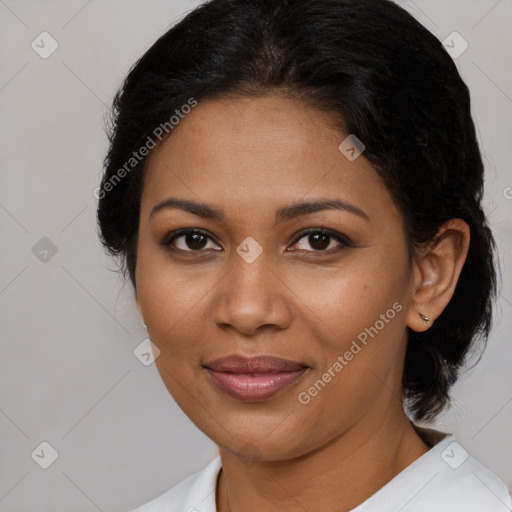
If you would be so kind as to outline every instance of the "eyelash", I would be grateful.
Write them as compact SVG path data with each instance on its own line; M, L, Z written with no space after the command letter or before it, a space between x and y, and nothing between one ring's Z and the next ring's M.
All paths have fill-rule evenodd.
M321 234L326 235L338 242L341 246L324 250L307 250L304 252L323 254L332 254L344 248L354 248L357 246L346 236L331 230L324 228L309 228L298 233L293 242L292 245L296 245L301 240L311 234ZM198 228L192 229L184 229L176 231L167 236L162 240L161 245L165 246L174 251L185 253L202 253L205 249L195 250L185 250L172 247L173 242L177 239L188 234L199 234L204 236L216 243L212 236L208 232ZM206 249L207 251L212 251L212 249Z

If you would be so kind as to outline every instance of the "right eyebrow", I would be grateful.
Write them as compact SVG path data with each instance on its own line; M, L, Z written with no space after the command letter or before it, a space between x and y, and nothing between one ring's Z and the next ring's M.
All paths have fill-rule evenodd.
M191 213L202 218L218 220L224 222L225 222L224 214L222 211L204 203L200 203L190 200L182 199L173 197L169 197L155 205L152 209L149 216L150 218L159 211L167 209L180 209Z

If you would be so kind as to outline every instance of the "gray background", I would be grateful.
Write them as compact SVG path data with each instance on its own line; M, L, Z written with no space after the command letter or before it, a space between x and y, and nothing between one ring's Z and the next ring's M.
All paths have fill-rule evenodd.
M149 501L203 466L216 455L216 447L190 423L168 394L154 365L144 366L132 352L146 336L128 284L123 286L112 262L103 254L96 236L94 188L98 185L107 142L102 123L110 101L132 63L174 22L199 3L195 1L58 1L0 0L0 35L2 62L0 75L1 140L0 153L0 214L2 249L0 257L0 511L122 511ZM511 148L512 76L510 72L512 4L510 0L418 0L401 3L442 41L455 30L469 43L469 48L455 60L472 93L474 115L487 168L486 209L499 244L503 281L494 330L481 363L467 372L454 389L455 406L440 419L435 427L454 432L466 449L503 478L512 490L512 343L512 273L512 197ZM60 47L44 60L30 46L42 31L48 31ZM45 440L58 452L58 459L45 471L30 455Z

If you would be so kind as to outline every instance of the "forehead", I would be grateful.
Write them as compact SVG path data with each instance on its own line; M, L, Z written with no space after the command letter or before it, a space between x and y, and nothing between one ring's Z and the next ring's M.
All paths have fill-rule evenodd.
M206 200L244 210L251 209L272 208L287 202L317 197L350 198L352 202L367 203L370 195L375 208L390 199L382 180L363 156L351 161L339 150L339 146L348 135L340 132L332 118L300 101L277 94L269 94L259 97L236 97L201 102L179 122L168 139L154 150L147 163L143 203L143 210L170 195Z

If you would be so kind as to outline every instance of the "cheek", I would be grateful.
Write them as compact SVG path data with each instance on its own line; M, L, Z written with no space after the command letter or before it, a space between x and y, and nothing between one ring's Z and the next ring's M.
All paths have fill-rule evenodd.
M303 393L301 403L309 402L305 407L327 427L332 423L333 428L343 418L347 419L365 411L385 387L395 389L399 393L401 362L404 347L409 275L405 254L394 253L393 257L387 256L384 251L373 257L361 258L361 264L347 265L345 269L340 268L332 278L312 281L297 294L309 299L308 305L310 310L308 323L314 343L310 348L314 353L322 355L317 357L318 365L308 380L300 389ZM324 414L323 410L331 410L330 414Z
M182 281L174 275L172 279L161 276L159 279L149 279L140 287L139 298L152 341L163 351L168 351L173 355L181 354L187 348L197 348L201 333L207 320L203 313L202 302L205 291L203 285L189 281Z
M215 282L212 278L212 272L194 270L179 269L171 263L164 252L152 252L141 247L137 264L137 295L144 319L148 327L148 332L153 342L160 348L162 356L186 356L187 349L197 352L201 341L201 334L207 321L204 305L208 298L208 292L212 290Z
M315 330L312 339L322 340L328 353L347 350L352 340L356 339L360 333L364 333L376 323L379 331L388 333L392 338L400 340L404 322L403 316L397 314L397 309L405 310L409 279L406 260L403 254L398 254L395 250L391 256L385 251L364 253L360 250L344 263L326 271L312 273L302 272L299 276L290 271L287 277L287 282L292 283L294 293L298 299L297 304L301 309L301 313L309 328ZM393 308L394 303L399 304Z
M144 264L141 260L140 277L138 284L138 297L147 326L149 339L159 348L160 353L155 362L163 382L180 407L189 414L194 414L193 405L198 400L202 403L201 390L196 384L201 370L200 364L208 341L204 331L207 320L204 310L205 281L188 279L181 273L171 269L169 265L161 267L154 265L144 268Z
M318 383L312 393L311 401L317 405L331 403L336 407L340 406L345 412L363 407L382 386L382 382L399 372L404 341L409 281L406 258L395 253L393 259L381 253L374 258L361 258L361 263L339 268L331 276L305 282L296 291L298 297L304 298L303 317L310 341L309 352L315 354L317 365L308 382L300 389L309 395L308 389Z

